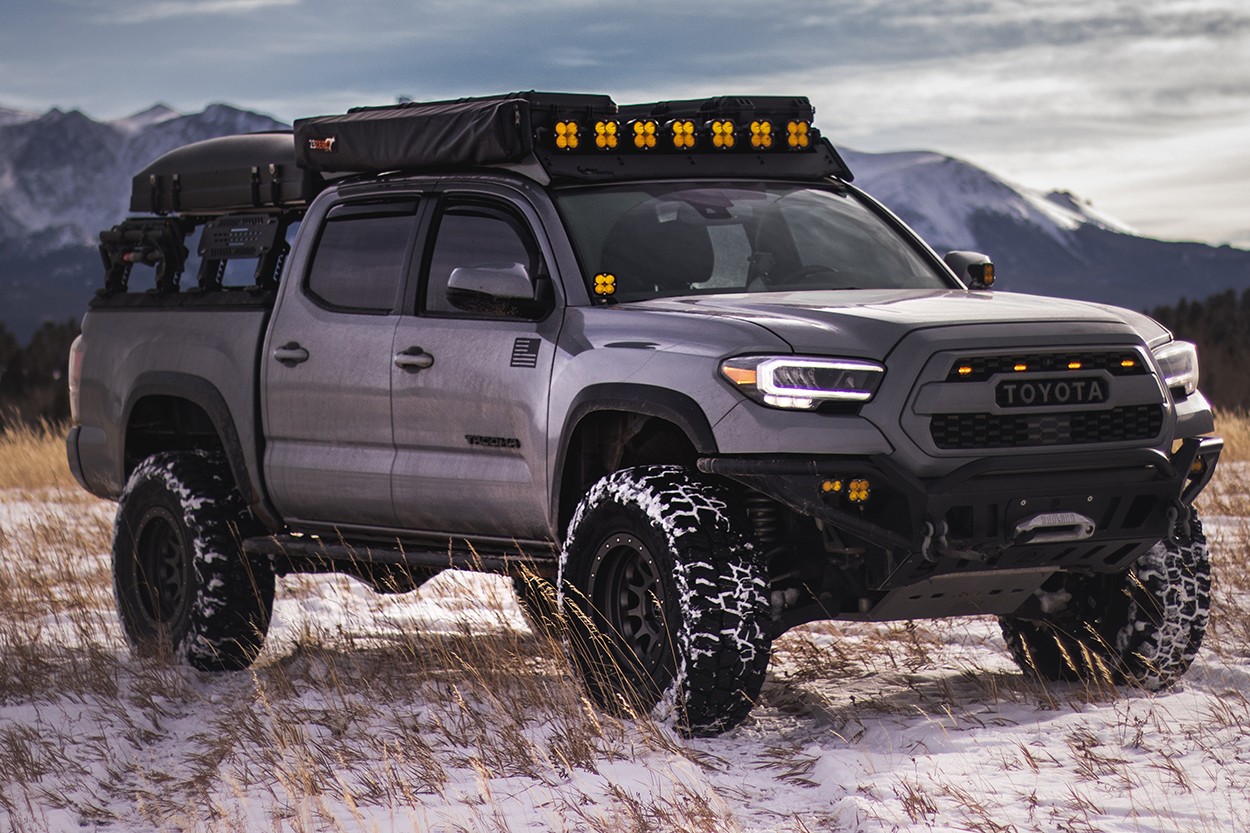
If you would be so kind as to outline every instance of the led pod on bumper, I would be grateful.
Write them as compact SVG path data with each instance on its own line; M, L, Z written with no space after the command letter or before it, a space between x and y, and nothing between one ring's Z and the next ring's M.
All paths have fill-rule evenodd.
M748 356L728 359L721 363L720 373L746 396L762 404L780 409L801 410L814 410L826 402L856 403L869 401L875 393L886 370L878 363L848 359L782 356Z

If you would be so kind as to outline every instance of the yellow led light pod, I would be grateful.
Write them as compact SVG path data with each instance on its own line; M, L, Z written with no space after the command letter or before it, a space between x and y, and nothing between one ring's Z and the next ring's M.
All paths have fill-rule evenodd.
M594 293L601 296L612 296L615 292L615 276L610 273L600 273L595 275L594 280Z
M771 122L766 120L758 120L752 122L750 126L752 147L759 149L767 149L771 148L773 142Z
M556 137L555 142L558 149L565 150L572 150L577 148L580 142L579 137L580 128L577 122L572 120L563 120L556 122L554 129Z
M633 141L636 148L646 150L655 148L657 141L658 123L653 120L647 119L633 121L629 127L633 135Z
M619 140L619 124L615 121L608 120L606 121L602 120L595 123L595 142L597 147L604 150L611 150L617 147Z
M862 503L867 501L871 493L869 482L865 479L851 480L848 485L847 497L851 502L858 503Z
M802 149L808 147L810 140L809 134L810 126L808 122L804 121L792 121L787 124L787 142L790 148L795 149Z
M675 148L680 149L692 149L695 145L695 125L693 121L685 120L676 120L667 125L671 129L672 137L672 141Z
M711 135L711 140L714 147L720 149L730 149L734 146L736 139L735 133L736 127L732 120L714 120L707 125Z

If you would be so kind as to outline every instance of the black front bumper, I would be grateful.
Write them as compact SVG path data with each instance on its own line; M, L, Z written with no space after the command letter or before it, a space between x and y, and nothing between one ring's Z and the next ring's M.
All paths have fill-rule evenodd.
M1211 477L1224 442L1219 438L1188 438L1171 457L1153 449L998 457L974 461L942 477L922 480L903 470L887 456L803 458L708 457L698 460L700 470L734 479L836 529L845 536L884 550L886 566L872 584L878 592L913 586L952 574L992 571L1026 571L1044 576L1056 570L1114 573L1124 569L1158 541L1175 533L1175 525L1188 522L1189 507ZM1067 538L1060 528L1027 529L1031 523L1058 517L1079 517L1093 522ZM868 501L852 503L844 487L834 492L821 484L867 480L871 489Z

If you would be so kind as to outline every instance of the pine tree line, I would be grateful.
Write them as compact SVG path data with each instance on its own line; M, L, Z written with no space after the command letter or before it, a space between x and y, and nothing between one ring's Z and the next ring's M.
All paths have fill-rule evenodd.
M81 330L75 320L62 323L46 322L35 332L26 347L20 346L15 336L0 323L0 429L9 424L19 423L34 424L44 421L56 423L69 421L70 415L67 375L70 346Z
M1223 293L1211 296L1204 301L1188 301L1183 298L1174 306L1157 307L1149 314L1173 332L1176 338L1197 343L1200 367L1200 388L1210 401L1221 409L1250 410L1250 289L1245 290L1239 298L1234 290L1230 289Z

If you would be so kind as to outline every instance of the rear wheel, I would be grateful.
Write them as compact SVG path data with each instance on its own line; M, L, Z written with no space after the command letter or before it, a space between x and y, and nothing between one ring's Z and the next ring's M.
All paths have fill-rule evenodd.
M571 657L593 699L605 709L619 713L646 712L658 706L674 715L680 730L690 735L716 735L737 725L747 716L763 684L771 643L767 580L759 555L746 534L746 515L727 488L688 470L668 465L621 470L599 481L582 500L571 523L561 565Z
M132 474L121 497L115 523L112 559L115 599L126 637L135 654L188 662L203 671L241 669L252 663L261 648L269 625L275 589L274 571L266 559L247 556L241 548L241 539L258 530L235 486L228 467L220 457L204 451L159 453L143 461Z
M1001 618L1002 632L1015 661L1025 671L1048 680L1091 680L1139 685L1152 691L1165 688L1183 675L1195 659L1207 627L1210 602L1210 561L1205 537L1195 512L1189 523L1189 532L1174 543L1161 541L1137 560L1126 573L1115 576L1067 576L1064 587L1048 595L1055 607L1044 619Z

